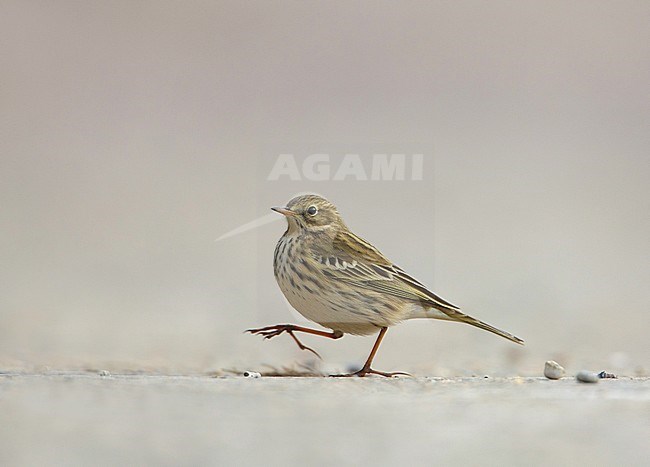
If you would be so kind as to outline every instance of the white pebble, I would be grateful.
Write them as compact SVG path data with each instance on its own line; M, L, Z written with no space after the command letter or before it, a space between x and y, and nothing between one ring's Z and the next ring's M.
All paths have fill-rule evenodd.
M245 371L243 374L244 377L251 378L260 378L261 376L262 375L258 372L250 371Z
M565 374L565 369L555 361L546 361L544 369L544 376L549 379L556 380L562 378Z
M586 370L582 370L576 374L576 380L580 382L587 383L595 383L599 381L599 378L597 374Z

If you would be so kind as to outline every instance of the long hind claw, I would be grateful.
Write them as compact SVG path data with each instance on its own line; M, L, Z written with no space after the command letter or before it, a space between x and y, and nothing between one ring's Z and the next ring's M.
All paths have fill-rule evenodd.
M292 331L286 331L294 340L298 346L301 350L306 350L312 353L317 357L322 360L322 357L313 349L303 344L299 340Z
M312 353L320 359L322 360L322 357L313 349L303 344L296 336L293 331L295 329L293 325L276 325L262 328L254 329L249 329L245 331L255 335L259 335L266 339L270 339L279 335L285 332L290 335L301 350L306 350Z

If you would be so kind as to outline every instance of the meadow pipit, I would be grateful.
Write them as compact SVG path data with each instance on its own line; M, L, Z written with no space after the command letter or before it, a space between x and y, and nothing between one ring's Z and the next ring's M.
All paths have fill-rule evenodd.
M317 353L301 343L294 333L298 331L335 339L341 338L346 333L357 335L368 335L378 331L379 335L365 364L359 371L346 376L376 374L387 376L406 373L384 373L371 368L372 361L388 327L407 319L428 318L463 322L491 332L522 345L524 340L463 313L458 307L436 295L385 257L373 246L350 231L332 203L318 195L304 195L292 199L285 207L271 209L287 217L288 227L276 246L274 256L274 271L279 287L291 305L308 319L330 329L331 333L289 324L247 330L268 339L287 332L302 349Z

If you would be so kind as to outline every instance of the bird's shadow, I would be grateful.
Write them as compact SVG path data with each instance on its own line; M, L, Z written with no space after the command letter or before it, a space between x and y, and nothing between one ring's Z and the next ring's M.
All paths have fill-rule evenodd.
M306 362L295 362L290 365L278 367L268 364L262 364L266 369L259 371L260 376L267 377L326 377L330 375L324 372L319 369L319 362L315 360L311 360ZM233 368L224 369L223 372L230 375L242 376L246 371Z

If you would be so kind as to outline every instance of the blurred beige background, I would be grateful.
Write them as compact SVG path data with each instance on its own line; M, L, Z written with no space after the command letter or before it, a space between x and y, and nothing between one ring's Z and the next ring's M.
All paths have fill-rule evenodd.
M241 333L245 328L294 320L275 285L270 264L274 245L284 228L280 222L216 243L216 237L260 216L298 191L318 191L335 201L351 227L440 294L480 318L523 337L525 349L466 326L441 322L408 322L390 331L377 358L377 368L443 375L538 373L547 358L557 358L571 371L582 366L639 375L650 369L649 323L650 155L650 4L646 2L353 2L342 3L236 2L0 2L0 252L0 369L97 368L194 372L288 364L307 359L286 336L269 343ZM277 147L343 148L358 145L428 147L426 188L398 182L269 184L260 166ZM374 339L348 337L333 343L306 338L334 368L363 361Z

